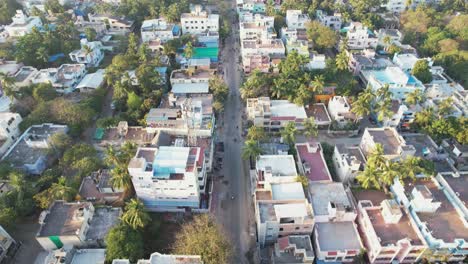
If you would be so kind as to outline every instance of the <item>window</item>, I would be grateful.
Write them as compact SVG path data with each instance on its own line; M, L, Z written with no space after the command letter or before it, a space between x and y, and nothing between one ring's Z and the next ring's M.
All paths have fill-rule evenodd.
M283 228L279 228L279 231L283 231L285 229Z
M295 227L295 230L299 230L301 228L299 227Z

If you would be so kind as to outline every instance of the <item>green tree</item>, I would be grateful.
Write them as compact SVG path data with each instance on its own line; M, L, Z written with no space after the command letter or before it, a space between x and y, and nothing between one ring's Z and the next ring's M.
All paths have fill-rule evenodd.
M245 160L251 159L256 160L263 152L257 141L253 140L250 139L250 140L245 141L244 146L242 150L242 158Z
M356 176L356 179L364 189L368 189L373 188L379 189L381 188L380 183L378 177L378 172L376 168L372 166L366 164L366 168Z
M296 182L302 183L301 184L304 190L307 190L309 185L309 179L304 175L300 175L296 177Z
M63 6L60 4L58 0L46 0L44 6L45 9L53 13L62 13L65 11Z
M41 83L36 85L35 84L33 91L33 98L37 101L41 102L48 101L55 99L57 97L57 93L55 89L53 87L51 83Z
M298 131L294 122L289 122L281 131L281 136L283 139L289 146L293 146L295 144L296 140L296 136L298 133Z
M264 128L263 127L255 126L256 125L249 127L247 134L247 139L250 140L262 142L268 139L268 135L266 133Z
M88 41L95 41L97 36L97 34L96 30L90 27L87 28L86 27L84 32Z
M317 93L315 94L320 94L322 93L325 86L325 79L323 75L316 75L313 80L312 79L311 86L312 92Z
M13 100L15 97L15 89L16 91L15 82L16 82L15 78L4 73L0 73L0 85L2 89L6 96Z
M240 89L241 97L245 100L249 98L255 98L264 96L268 96L269 92L269 86L271 83L271 78L269 78L269 75L261 72L257 68L250 73L250 74L242 85Z
M59 156L68 148L72 145L72 140L67 134L63 133L55 133L50 136L48 142L50 146L49 150L51 154L53 154L58 157Z
M430 83L432 80L432 74L431 74L429 65L427 60L423 59L416 61L411 73L418 79L425 84L428 83Z
M212 217L208 214L203 214L199 215L196 215L192 221L184 224L176 236L176 241L174 247L174 254L193 255L201 255L203 263L208 264L229 263L230 258L232 255L232 246L227 237Z
M4 227L14 227L17 217L18 216L16 211L13 208L9 207L4 207L6 208L1 208L0 213L0 225Z
M130 110L134 110L132 111L139 109L143 102L141 98L135 92L130 92L128 95L127 102L127 106Z
M5 1L0 1L0 24L4 25L8 25L12 22L11 18L15 15L15 11L19 9L22 9L21 5L15 0L3 0Z
M335 60L336 64L336 68L341 71L347 71L348 69L348 63L349 59L348 55L347 55L345 50L342 50L337 56Z
M406 97L405 102L409 104L410 105L415 105L420 103L424 101L424 96L423 92L419 89L415 89L415 90L407 94Z
M375 99L375 95L372 90L373 89L369 87L362 92L361 92L356 100L352 102L351 112L355 113L357 116L362 117L369 115L371 111L372 103Z
M442 100L438 106L438 113L439 117L444 117L450 115L453 111L453 99L449 97L449 98Z
M185 47L184 49L184 53L185 57L189 59L193 57L194 52L192 44L192 42L188 42Z
M313 43L315 49L319 49L320 50L334 47L338 40L338 37L335 31L326 26L322 25L319 21L313 21L307 24L307 36L309 40Z
M142 235L140 231L136 230L125 224L121 223L112 228L107 235L105 239L106 245L106 261L110 263L115 259L129 259L133 263L140 259L144 256L144 241Z
M316 137L318 134L318 127L315 121L314 117L310 117L306 119L305 118L304 125L303 123L304 127L303 134L307 137Z
M131 177L126 168L120 166L118 167L114 167L111 171L111 177L110 182L113 187L117 189L123 189L126 194L128 194L132 188L133 186Z
M139 229L143 228L149 223L151 219L145 208L143 204L140 200L133 198L135 199L132 199L127 203L125 207L125 211L121 218L123 222L130 226L131 227L136 230Z
M74 192L73 188L69 187L66 182L66 178L62 176L58 180L57 182L52 184L51 187L35 195L34 194L34 198L38 204L38 206L44 209L49 207L52 202L56 200L69 200Z

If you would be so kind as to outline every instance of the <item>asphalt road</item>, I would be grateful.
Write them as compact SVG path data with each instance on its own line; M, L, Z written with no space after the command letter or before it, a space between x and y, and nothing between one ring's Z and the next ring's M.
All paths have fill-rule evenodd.
M232 33L225 41L221 56L224 70L224 78L230 89L230 93L225 106L221 137L225 144L224 159L224 177L229 183L223 187L222 193L223 209L216 212L215 214L219 221L224 227L231 239L234 249L232 263L248 263L246 255L250 248L252 239L251 240L249 228L253 223L251 217L253 213L252 201L249 192L248 170L247 163L241 159L243 140L241 136L242 113L244 109L240 96L239 88L242 82L241 70L239 62L240 52L238 24L235 20L235 13L233 10L229 16L232 21ZM232 5L232 1L228 2Z

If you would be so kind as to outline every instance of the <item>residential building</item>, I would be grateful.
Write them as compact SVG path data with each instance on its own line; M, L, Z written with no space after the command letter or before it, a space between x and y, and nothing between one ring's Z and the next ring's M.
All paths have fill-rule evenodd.
M6 112L0 112L0 155L3 155L14 143L20 134L19 124L23 121L20 115L16 113Z
M287 39L285 45L287 54L292 53L290 52L296 51L299 55L304 56L308 58L310 57L309 46L309 42L306 40L299 40Z
M328 15L325 11L321 10L317 10L316 13L316 19L322 24L333 29L333 30L338 31L341 29L342 23L342 19L341 14Z
M323 262L341 262L346 263L353 262L355 258L363 247L355 222L350 221L346 221L344 222L323 222L315 224L313 239L314 249L317 260Z
M202 137L209 137L212 135L215 124L215 117L212 105L213 101L213 96L210 94L189 96L177 96L171 93L168 98L169 105L159 108L152 108L146 116L146 123L149 131L164 131L167 133L175 135L190 135Z
M205 11L201 5L190 5L190 13L183 13L181 16L181 20L182 32L185 34L197 34L207 32L219 32L219 14L209 14Z
M382 3L382 7L386 8L387 11L394 13L400 13L405 11L407 6L405 1L401 0L390 0L383 4Z
M393 62L396 66L400 67L403 71L407 72L411 72L415 65L417 61L422 60L427 60L429 64L429 66L432 66L433 61L429 58L426 59L420 58L417 55L409 53L402 54L396 53L393 58Z
M156 19L146 20L142 22L141 31L141 37L143 42L148 42L152 40L159 40L164 43L175 38L177 38L181 35L181 31L180 26L176 25L176 24L168 22L163 18Z
M468 172L468 145L459 143L457 140L453 139L448 139L444 140L443 140L441 145L449 155L449 160L450 165L458 171L458 173L462 173L464 174Z
M362 71L367 70L383 70L389 66L393 66L393 63L389 60L385 58L377 57L375 55L375 50L371 49L366 49L360 52L347 52L349 59L348 67L356 76L360 75Z
M250 57L255 56L259 59L258 55L263 56L268 56L270 59L270 64L273 68L274 66L273 58L285 58L285 47L283 42L279 39L259 39L255 40L241 40L241 52L244 71L249 72L253 70L251 61Z
M308 189L313 210L314 218L316 223L329 222L345 222L349 221L353 222L356 219L357 211L352 201L352 195L349 189L345 189L344 185L339 182L333 182L310 182Z
M111 204L119 199L123 198L123 189L114 188L111 183L111 179L110 170L105 169L94 172L92 172L90 176L85 177L82 182L78 191L79 194L82 199L91 202L104 204L108 203Z
M122 17L117 17L112 15L102 14L97 14L89 13L88 16L90 22L104 24L108 30L108 34L124 35L132 32L134 28L134 21L128 20Z
M306 66L309 70L322 70L326 68L326 56L323 54L319 54L315 52L311 52L313 53L310 53L309 58L310 59Z
M258 70L263 73L269 73L272 66L270 60L271 60L269 56L267 55L254 54L248 56L243 59L242 64L243 62L243 67L244 73L248 74L252 72L254 70Z
M361 71L361 78L375 91L376 91L385 85L389 85L389 90L392 94L392 99L398 99L403 100L406 96L407 93L410 93L417 89L424 92L425 88L421 81L412 75L403 71L400 67L394 66L390 66L382 70L369 70Z
M366 163L366 159L360 148L355 146L347 146L343 144L337 144L334 149L333 158L333 162L336 174L343 183L348 184L355 182L355 178L359 173L359 172L363 171Z
M348 40L347 44L349 49L358 49L376 48L378 40L368 28L359 22L351 22L350 26L346 27L347 37Z
M203 150L197 147L162 146L158 148L150 147L139 148L135 156L130 162L128 168L137 196L144 204L147 209L151 211L183 211L187 208L194 209L199 209L201 202L200 195L206 191L206 170Z
M283 27L282 29L281 27L280 35L283 42L284 43L288 42L286 41L289 40L295 41L297 40L306 41L308 40L307 36L307 32L306 29L292 28Z
M30 127L24 132L7 152L3 155L2 160L5 160L11 163L13 167L24 170L25 172L38 175L42 173L52 161L52 157L49 153L50 144L49 143L50 137L55 134L62 133L67 133L68 129L67 125L58 125L49 123L45 123L40 125L34 125Z
M383 156L390 160L398 160L405 157L410 156L414 156L416 150L413 146L406 143L405 139L401 136L399 134L395 128L386 127L384 128L367 128L365 129L359 146L367 159L377 144L380 144L383 148L384 151Z
M392 263L396 260L399 263L414 263L419 261L427 249L427 246L421 233L412 219L406 212L401 210L399 205L394 199L386 199L378 203L374 204L375 201L369 200L360 200L358 203L358 209L359 213L358 218L359 227L362 239L367 249L367 255L371 263Z
M378 45L385 47L387 47L393 44L401 43L401 42L403 38L403 34L397 29L388 29L382 28L375 32L378 39Z
M17 72L23 67L23 63L15 61L9 61L4 59L0 59L0 73L1 73L8 76L14 76L16 72Z
M198 58L200 59L195 58L191 58L182 62L181 63L181 69L191 69L210 70L211 68L211 62L209 58Z
M297 173L294 158L292 155L260 155L257 160L255 169L256 181L255 181L257 188L262 189L269 189L270 184L275 183L287 183L296 182L298 174Z
M88 67L97 67L100 63L104 57L104 53L102 49L103 47L101 41L89 41L85 38L80 40L81 49L73 51L69 54L71 61L78 63L84 64Z
M76 87L76 89L80 90L80 92L87 92L94 91L99 88L103 86L104 82L105 69L98 69L95 73L86 74Z
M31 77L31 81L33 84L42 83L50 83L55 88L57 92L64 93L68 93L72 92L84 77L86 74L86 66L83 64L63 64L58 68L54 68L42 69L38 71Z
M333 96L328 103L328 112L330 116L336 123L340 128L344 127L348 124L357 122L361 118L352 112L351 111L351 106L349 102L347 97L343 96Z
M462 108L462 107L466 107L466 105L460 105L455 103L453 99L452 100L453 102L451 106L450 112L446 113L445 112L444 118L453 117L458 118L464 116L464 112ZM433 99L427 99L424 103L425 108L432 108L437 114L440 105L448 98L435 98ZM455 98L453 96L449 98Z
M310 18L307 14L303 14L301 10L287 10L286 13L285 21L288 28L293 29L305 29L308 22L310 22Z
M411 111L409 109L406 105L398 100L392 100L390 110L392 114L392 116L386 117L380 122L383 127L393 127L397 128L401 126L401 125L405 125L407 128L414 119L415 114ZM372 113L372 116L377 120L378 118L376 113Z
M209 81L214 75L214 70L208 70L196 69L190 68L192 69L180 70L173 70L170 77L170 81L172 88L171 92L176 95L201 94L205 94L209 93Z
M150 258L148 260L142 259L137 262L137 264L203 264L203 261L201 260L201 256L195 255L181 255L163 254L156 252L151 254ZM113 264L130 264L130 260L118 259L114 259L112 263Z
M19 246L15 240L8 234L4 228L0 225L0 263L4 261L7 257L9 255Z
M289 149L289 145L284 143L260 143L260 147L261 147L263 151L263 155L288 155Z
M241 18L239 25L240 29L239 30L239 35L241 40L250 39L269 39L276 38L277 35L274 28L274 16L267 16L260 14L245 13Z
M32 81L32 78L36 75L38 71L36 68L29 66L23 66L14 74L15 82L15 87L19 88L31 85Z
M465 204L468 201L466 193L468 184L467 177L454 177L454 174L444 175L439 175L429 179L418 179L414 182L410 182L406 181L403 183L396 179L391 187L391 190L399 204L403 206L408 214L416 224L429 248L428 261L433 262L441 261L456 262L462 261L466 258L468 250L468 239L467 208Z
M102 242L111 228L119 222L122 211L120 208L103 207L95 208L90 202L73 202L69 203L64 201L54 201L50 208L42 212L39 218L40 229L36 235L36 239L41 246L46 250L51 250L67 246L74 246L78 247L89 246L103 246Z
M318 127L318 129L328 129L331 124L332 120L327 110L326 104L322 103L314 103L316 104L309 105L307 106L306 111L308 117L313 117Z
M280 128L284 126L293 121L300 130L302 127L302 123L307 117L304 107L291 103L286 100L272 100L268 97L261 97L259 98L255 98L247 99L247 116L249 120L253 121L254 125L266 128L271 131L279 131Z
M96 19L94 22L89 20L84 20L86 19L82 16L76 16L76 18L74 22L74 24L77 30L82 33L86 33L85 32L87 28L93 29L97 32L97 36L103 36L108 33L107 25L104 21Z
M305 175L309 180L309 182L331 182L332 180L331 175L328 169L326 162L324 158L323 151L321 144L317 142L308 142L304 143L297 143L295 146L297 153L299 171L301 175Z
M12 18L12 23L9 25L5 26L5 31L8 32L9 37L20 37L25 35L29 33L34 29L32 28L38 28L42 26L42 23L40 17L36 16L29 16L29 17L25 14L24 14L22 10L16 10L16 14Z
M34 263L41 264L56 264L60 263L73 264L87 264L91 263L96 264L105 264L106 249L96 248L82 248L78 249L75 247L71 247L65 246L65 247L48 252L48 254L42 262L37 261Z
M151 129L146 127L136 126L129 126L127 121L120 121L117 126L105 129L101 128L97 128L93 139L97 141L94 146L99 149L105 149L110 146L116 147L117 148L121 146L126 142L131 142L139 146L148 145L154 145L158 139L160 135Z
M306 235L292 235L279 238L277 243L274 245L272 254L271 259L271 264L302 264L300 263L310 264L314 263L315 256L313 248L311 242L310 236Z

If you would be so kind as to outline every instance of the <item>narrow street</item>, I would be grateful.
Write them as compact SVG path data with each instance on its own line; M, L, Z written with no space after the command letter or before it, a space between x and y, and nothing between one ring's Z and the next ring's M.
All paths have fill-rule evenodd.
M242 79L240 65L240 52L238 24L236 20L236 15L233 9L229 14L229 18L232 22L232 31L229 37L225 41L221 56L224 69L224 78L230 89L230 93L227 101L225 105L224 116L224 124L222 124L222 132L220 136L225 145L224 160L224 175L229 184L223 185L222 196L224 207L215 213L218 220L224 227L231 239L234 249L232 263L249 263L246 257L246 253L250 250L251 240L249 228L253 223L253 210L250 192L249 191L248 164L241 159L243 140L241 136L243 105L240 96L239 88L242 83ZM229 1L230 6L234 8L233 1Z

